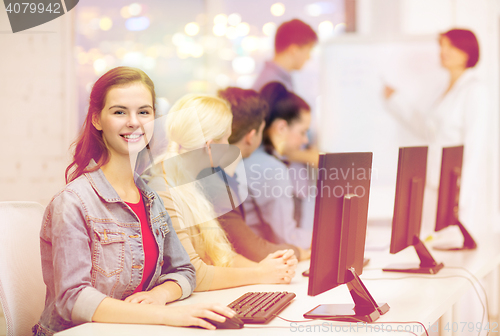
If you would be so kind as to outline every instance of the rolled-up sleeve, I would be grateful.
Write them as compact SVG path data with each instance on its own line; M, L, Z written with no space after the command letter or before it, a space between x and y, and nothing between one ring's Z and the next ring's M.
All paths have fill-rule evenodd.
M49 295L53 295L55 308L58 315L67 321L76 324L86 322L90 322L97 307L106 296L93 287L91 281L91 273L92 263L90 239L86 222L85 208L78 195L70 190L65 190L53 199L45 214L41 234L41 243L42 265L43 274Z
M107 296L96 289L91 287L84 287L81 291L73 307L71 316L73 323L78 324L92 321L92 318L96 310L99 305Z

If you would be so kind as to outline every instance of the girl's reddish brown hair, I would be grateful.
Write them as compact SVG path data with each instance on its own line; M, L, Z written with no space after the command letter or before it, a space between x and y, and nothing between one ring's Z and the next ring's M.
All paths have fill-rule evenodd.
M142 83L151 91L153 106L155 110L155 94L154 85L152 81L142 70L129 67L118 67L108 71L95 82L90 95L88 112L78 138L72 145L75 149L73 160L67 168L65 173L66 183L73 181L81 175L98 169L109 161L109 153L102 136L102 132L97 130L93 125L92 121L97 119L105 105L107 94L112 87L127 86L134 83ZM97 165L87 170L87 166L93 158Z

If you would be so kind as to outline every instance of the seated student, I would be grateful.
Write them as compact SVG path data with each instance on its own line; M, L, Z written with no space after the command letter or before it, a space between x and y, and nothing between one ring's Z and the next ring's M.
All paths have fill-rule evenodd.
M230 144L237 146L240 150L242 158L247 158L260 146L262 139L262 135L265 124L265 117L268 112L268 105L260 96L256 91L243 89L234 87L230 87L218 92L219 97L224 99L230 103L233 116L232 125L232 133L228 140ZM293 249L299 260L304 260L310 258L310 249L306 250L290 244L276 244L262 238L246 225L245 214L242 204L234 210L231 210L219 217L219 221L236 251L249 259L257 262L263 259L270 253L282 249ZM238 198L239 192L239 188L236 174L232 175L230 171L226 171L226 178L233 194ZM242 200L238 199L240 205Z
M266 85L261 92L261 97L270 105L263 134L263 145L248 158L244 160L247 177L249 196L243 205L246 213L246 221L248 225L264 238L273 242L293 244L302 248L309 248L311 244L312 234L311 230L298 227L298 218L295 218L294 189L287 166L288 162L284 160L283 155L287 150L295 150L308 143L307 132L310 122L310 109L307 103L295 94L287 90L281 83L273 82ZM271 234L267 229L267 224L272 228Z
M195 287L195 271L173 228L161 200L132 169L138 153L149 141L155 114L155 98L154 85L148 76L139 69L119 67L109 71L96 81L92 89L88 113L76 146L73 160L66 170L67 186L52 199L45 212L40 237L43 277L47 287L45 307L38 324L33 327L34 334L46 336L85 322L156 324L179 326L199 326L210 329L216 328L201 318L209 318L224 321L223 315L231 318L235 313L221 305L208 304L171 307L164 304L188 297Z
M227 102L217 97L205 95L186 95L174 104L166 117L166 134L169 141L167 152L153 169L150 184L160 195L171 218L175 229L196 270L196 291L206 291L252 284L271 283L289 283L295 274L297 260L292 250L281 250L270 254L258 263L251 261L234 251L223 230L218 223L213 206L205 196L198 176L203 167L193 174L193 165L212 160L210 149L211 144L228 144L228 139L231 133L232 114Z

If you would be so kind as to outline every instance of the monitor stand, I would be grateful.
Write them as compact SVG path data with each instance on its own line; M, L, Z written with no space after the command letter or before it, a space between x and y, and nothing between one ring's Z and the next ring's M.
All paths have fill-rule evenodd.
M414 236L413 245L419 257L420 261L420 265L403 264L389 265L389 267L383 269L383 271L390 272L416 273L425 274L436 274L444 267L444 263L437 263L423 243L418 236Z
M464 245L460 247L445 245L441 245L433 246L433 249L441 251L452 251L469 250L473 250L477 248L477 244L473 238L461 222L457 220L455 224L453 224L458 226L464 238L463 244Z
M369 323L376 321L379 317L387 312L390 308L387 303L378 306L371 295L366 288L361 280L355 272L354 268L350 268L346 273L345 277L348 279L347 285L354 303L355 304L326 304L320 305L308 312L304 314L304 318L321 319L349 322L359 322L361 321Z

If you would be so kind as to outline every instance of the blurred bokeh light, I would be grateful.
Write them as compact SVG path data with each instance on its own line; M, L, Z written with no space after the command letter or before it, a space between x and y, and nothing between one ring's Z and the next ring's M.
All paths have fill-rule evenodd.
M272 58L274 51L274 35L279 24L293 18L298 18L308 23L322 36L334 36L345 30L343 0L329 0L325 1L301 0L300 5L285 5L279 2L275 3L264 0L255 0L250 2L223 0L207 5L211 0L191 0L187 2L168 0L151 0L140 2L121 0L114 2L105 2L94 0L87 0L76 7L76 32L75 63L78 68L79 88L78 92L80 123L88 107L88 93L97 78L111 68L122 65L137 67L145 71L154 81L158 97L163 97L162 109L166 109L184 94L191 92L215 93L219 89L229 86L251 87L264 62Z
M270 9L272 14L273 15L278 17L283 15L285 12L285 5L281 3L276 3L272 5Z

